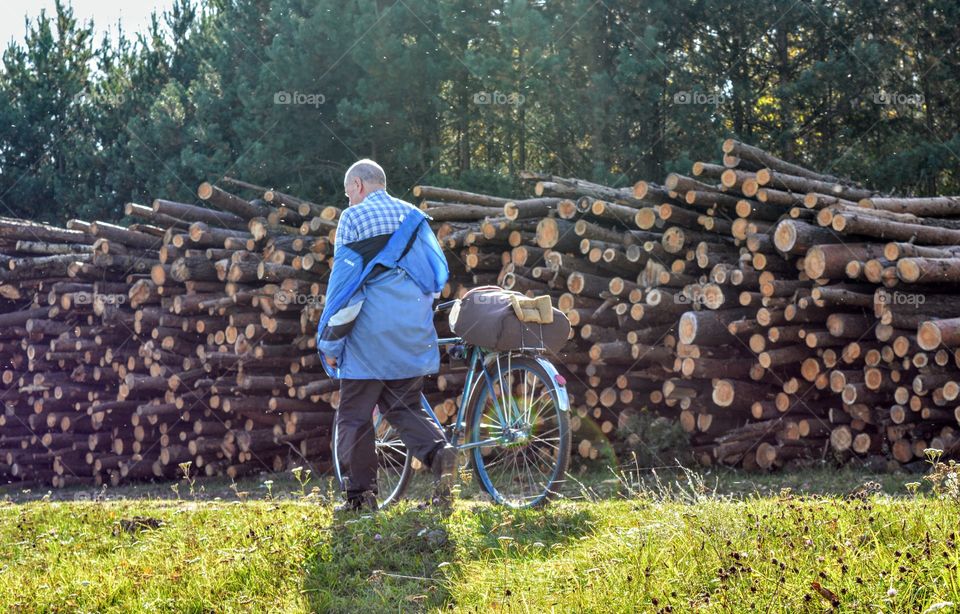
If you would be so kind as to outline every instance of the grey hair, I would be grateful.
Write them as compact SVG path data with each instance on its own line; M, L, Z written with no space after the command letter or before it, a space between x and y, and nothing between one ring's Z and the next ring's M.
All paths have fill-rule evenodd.
M345 185L351 181L354 177L358 178L365 183L386 187L386 180L385 173L381 166L372 160L368 159L363 159L354 163L345 173L344 182Z

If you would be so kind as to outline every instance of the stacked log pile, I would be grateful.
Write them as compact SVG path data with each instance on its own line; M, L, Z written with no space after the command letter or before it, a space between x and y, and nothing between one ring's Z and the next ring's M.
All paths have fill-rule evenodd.
M257 190L264 197L249 201L208 183L200 186L197 199L211 206L156 200L149 206L128 203L125 214L140 221L127 226L72 220L63 228L6 219L0 221L2 324L4 408L0 416L0 475L56 485L118 483L125 479L174 477L186 470L194 474L236 476L262 469L279 470L291 463L328 467L331 422L338 384L325 378L313 347L332 243L337 210L238 182L240 188Z
M770 469L795 459L861 456L914 464L929 446L956 454L960 365L960 321L952 307L960 272L960 197L900 198L879 195L849 180L810 170L735 140L726 141L720 163L696 162L689 174L617 188L570 178L523 172L530 196L512 199L431 186L416 186L411 199L433 218L432 225L447 251L452 274L443 298L457 297L473 286L493 284L534 295L550 294L572 323L571 339L554 362L562 367L575 406L571 422L578 456L596 459L611 438L619 446L657 445L623 429L644 406L680 422L700 463ZM118 484L125 479L170 478L182 472L232 476L307 462L319 470L329 466L330 429L339 386L324 375L313 339L324 298L339 210L265 188L225 177L220 186L201 184L194 204L157 199L149 206L126 204L127 226L70 220L64 228L0 218L0 350L4 407L0 417L0 476L55 484ZM444 422L455 415L466 372L444 355L440 374L429 382L426 396ZM443 317L437 316L440 335L450 334Z
M951 311L960 269L960 197L894 198L879 195L849 180L801 167L746 144L727 140L719 163L696 162L689 175L671 174L660 184L640 180L629 190L528 172L522 176L533 184L532 197L502 202L478 195L419 189L428 196L422 206L447 222L437 230L453 257L455 274L450 296L494 279L503 287L533 294L551 294L573 323L573 336L557 362L565 365L576 414L573 423L579 455L596 458L603 442L644 405L677 420L689 434L694 453L701 462L770 469L796 458L890 458L906 465L920 461L929 446L954 454L959 451L956 400L960 391L960 321ZM629 434L633 446L645 444L637 434Z

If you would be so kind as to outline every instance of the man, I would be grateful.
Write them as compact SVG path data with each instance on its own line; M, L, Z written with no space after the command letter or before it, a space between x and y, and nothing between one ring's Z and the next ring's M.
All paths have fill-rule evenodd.
M329 375L341 380L339 407L336 416L338 454L344 474L345 510L376 509L376 486L377 461L371 413L377 404L386 419L398 432L409 453L431 469L435 478L435 498L448 503L456 462L455 450L447 444L444 434L420 405L423 376L439 370L439 355L432 305L449 276L445 256L428 223L428 217L413 205L387 195L385 171L372 160L363 159L352 165L345 174L344 187L350 206L341 214L336 233L333 269L328 283L325 307L318 329L317 344Z

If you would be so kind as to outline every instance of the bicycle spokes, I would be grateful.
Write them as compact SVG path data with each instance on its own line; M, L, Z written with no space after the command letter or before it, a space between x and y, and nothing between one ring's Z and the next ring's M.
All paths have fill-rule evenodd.
M478 471L487 490L503 503L516 506L530 505L547 495L560 476L566 464L569 437L565 413L558 408L552 381L526 360L516 364L502 363L498 360L496 364L494 385L488 387L481 396L473 431L474 441L487 442L474 453Z
M376 450L378 458L378 472L377 479L380 492L385 494L393 492L397 485L403 478L404 471L407 460L407 450L397 432L379 412L375 410L373 419L376 442Z

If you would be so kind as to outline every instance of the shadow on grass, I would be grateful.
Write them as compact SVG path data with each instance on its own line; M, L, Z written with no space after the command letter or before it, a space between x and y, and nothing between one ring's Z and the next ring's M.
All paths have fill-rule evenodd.
M421 611L441 606L448 597L441 574L436 573L440 564L453 560L455 548L447 529L446 520L438 511L417 509L410 503L403 503L376 514L362 515L348 513L334 516L327 541L317 545L314 556L307 561L303 590L308 599L311 611L326 612L378 612Z
M509 558L539 558L549 556L549 549L575 541L593 533L597 519L593 510L561 504L552 504L541 510L515 510L487 505L477 505L461 513L458 518L458 525L453 528L461 557L471 558L481 553L485 555L494 552L499 556Z
M421 510L405 502L376 514L343 514L334 517L326 540L316 546L313 556L307 560L303 590L312 611L335 612L372 612L425 611L444 607L453 600L447 580L459 565L474 560L484 560L493 555L499 558L549 557L553 547L575 541L591 533L596 520L592 512L559 505L540 510L511 510L485 504L462 504L450 515L431 509Z

